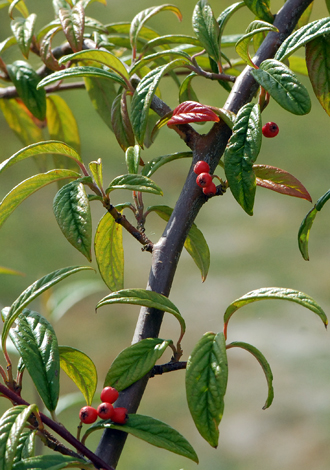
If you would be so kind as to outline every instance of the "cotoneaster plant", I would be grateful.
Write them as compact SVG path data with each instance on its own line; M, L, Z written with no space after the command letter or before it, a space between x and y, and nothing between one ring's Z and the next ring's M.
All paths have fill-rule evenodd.
M28 196L55 182L53 209L55 218L65 238L89 263L95 258L99 277L110 292L96 304L96 311L106 305L131 304L141 308L132 344L129 338L112 363L103 380L102 402L97 411L92 405L98 382L97 367L85 353L71 346L59 346L54 327L48 319L30 308L30 303L45 293L54 297L60 288L55 286L74 274L93 270L92 266L69 266L46 273L23 291L10 306L2 308L2 349L5 361L0 368L0 393L8 402L8 409L0 420L0 460L7 470L38 468L71 468L112 470L117 464L129 433L149 443L199 463L196 450L177 430L153 417L136 414L150 377L178 370L185 372L185 394L192 419L202 438L215 449L219 442L219 426L223 415L228 378L228 355L233 347L247 351L259 362L266 377L267 389L266 410L273 402L273 375L268 361L256 347L243 341L228 342L228 325L233 314L242 307L258 301L275 299L293 302L310 310L327 326L327 316L319 304L309 295L288 287L260 287L228 303L219 332L201 332L197 344L189 351L183 351L183 340L189 315L169 299L181 252L185 247L205 281L209 270L210 252L206 239L194 222L200 210L207 210L209 198L220 207L211 217L217 217L230 192L246 214L252 216L257 186L312 202L310 194L300 181L285 170L256 162L262 147L262 135L273 137L278 130L269 123L262 127L262 112L275 102L294 117L308 114L312 108L309 92L295 73L306 69L316 96L328 114L330 99L328 75L320 58L329 47L330 17L309 22L312 0L288 0L276 14L269 2L244 0L214 12L207 0L199 0L192 10L192 34L160 34L147 23L152 18L161 21L166 11L172 13L181 21L182 15L178 6L167 4L147 8L125 23L105 24L88 16L89 6L96 0L45 0L43 7L54 10L54 20L36 30L37 15L28 10L28 1L0 1L0 14L8 18L12 34L0 42L0 109L9 127L25 146L13 155L7 155L0 165L0 173L24 160L38 165L38 173L17 184L0 202L0 227ZM76 120L61 92L85 89L93 106L115 136L122 151L125 169L121 175L115 174L108 150L101 158L82 161ZM156 198L167 193L154 180L155 173L179 158L186 162L187 176L174 207L155 203L145 208L144 193ZM151 267L145 289L124 285L124 256L123 229L134 238ZM64 413L59 425L56 414L60 393L60 369L68 375L81 392L86 405L77 413L77 438L67 430ZM171 139L181 138L189 148L185 151L156 155L148 162L143 149L150 147L159 132L168 132ZM200 102L192 86L196 78L204 80L205 90L211 82L229 94L223 108ZM330 196L330 190L319 199L303 221L298 234L300 252L308 260L308 239L314 219ZM152 212L167 223L159 241L148 239L145 227ZM48 414L24 399L26 372L30 376ZM235 35L224 35L227 22L235 22L235 14L243 8L251 22ZM173 80L177 87L177 106L172 110L166 103L168 96L161 97L160 88L164 80ZM173 316L179 325L170 340L159 337L164 314ZM87 440L91 433L102 431L97 449L92 452ZM53 454L35 454L35 441L40 438ZM129 191L131 202L114 203L117 190ZM91 215L97 204L104 214L94 231ZM9 338L19 353L19 364L14 367L8 343ZM139 262L131 259L130 269L136 273L137 283L141 281ZM210 131L203 135L198 125L209 122ZM103 167L113 172L111 182L105 181ZM89 291L84 285L75 301L85 297ZM306 55L289 60L301 48L305 48ZM19 273L4 267L0 269L2 275ZM45 171L44 162L53 160L53 169ZM104 331L110 348L112 331ZM54 37L65 42L53 48ZM218 170L224 173L223 179L213 174ZM167 349L171 359L161 359ZM89 115L91 132L95 123ZM224 52L226 46L233 46L229 53Z

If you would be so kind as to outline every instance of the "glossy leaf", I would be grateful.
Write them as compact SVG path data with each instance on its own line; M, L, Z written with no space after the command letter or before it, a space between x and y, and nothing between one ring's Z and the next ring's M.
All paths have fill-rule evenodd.
M45 119L46 111L46 95L45 90L40 90L36 89L40 79L36 72L33 69L27 62L18 60L12 64L7 65L7 70L10 78L16 88L18 94L26 106L33 115L34 116L41 121Z
M109 128L112 130L111 113L112 106L113 102L117 95L117 91L115 87L115 83L112 81L107 79L96 77L84 77L85 85L87 91L94 108Z
M217 21L219 25L219 39L221 40L222 35L225 27L227 23L234 13L240 9L242 7L246 5L244 1L243 1L232 4L224 10L222 12L217 19Z
M28 287L13 303L10 308L3 327L2 336L2 344L5 344L9 331L17 317L27 305L45 291L67 277L78 272L85 270L92 270L92 267L75 266L73 267L64 268L55 271L41 278Z
M11 24L11 28L16 39L20 49L25 58L28 58L31 43L34 32L34 29L37 16L34 14L30 14L26 19L20 17L12 20Z
M51 183L61 181L65 179L76 179L80 177L79 174L71 170L52 170L46 173L38 174L27 179L20 183L9 192L0 203L0 228L12 212L28 197L40 189Z
M146 338L128 347L119 353L119 354L114 360L106 376L103 387L111 386L120 391L125 389L146 375L150 371L172 341L155 338Z
M257 178L256 183L257 185L277 192L282 194L309 200L307 201L312 202L311 196L301 182L292 175L284 170L274 167L267 165L253 165L253 169L255 174Z
M194 101L187 101L182 103L174 109L171 119L167 122L167 126L172 126L181 124L185 124L195 122L203 122L210 121L217 122L221 119L207 106Z
M157 185L153 181L146 177L141 175L134 175L129 174L123 175L117 177L112 180L109 186L106 191L106 194L116 189L124 189L132 191L137 191L146 192L158 195L163 195L161 188Z
M304 259L304 260L308 261L309 259L308 246L310 231L317 213L318 212L315 206L307 213L307 214L302 222L298 232L298 241L299 249Z
M147 125L148 114L152 99L155 93L159 83L164 74L176 67L184 66L188 62L183 59L177 59L165 65L160 66L148 73L139 83L134 93L131 105L131 120L134 133L140 146L143 147L143 143Z
M294 302L312 311L317 315L318 315L326 327L328 323L327 317L321 307L317 304L313 298L303 293L293 289L273 287L263 288L251 291L233 302L229 305L224 315L224 322L226 327L232 315L240 308L250 303L262 300L269 300L273 299L277 300L286 300Z
M85 461L85 460L70 456L57 454L51 455L40 455L28 458L16 463L12 468L12 470L58 470L68 468L78 468L84 470L92 470L92 466Z
M59 190L54 198L53 205L54 214L58 224L62 232L68 241L90 261L91 261L92 226L91 213L88 198L82 183L73 182L66 185Z
M166 155L164 155L156 157L149 162L145 164L143 168L141 173L142 175L147 177L151 177L153 173L157 170L162 166L172 161L183 158L192 158L192 152L188 151L186 152L177 152L172 154Z
M270 31L274 31L278 32L278 29L274 26L264 21L256 20L251 23L246 30L244 35L240 38L235 47L236 51L246 62L249 66L256 67L252 61L248 51L250 41L256 35L262 33L266 33Z
M319 36L325 35L330 33L330 16L322 19L314 21L301 28L294 33L289 36L281 45L274 57L276 60L283 61L301 47L305 45L310 41L314 39Z
M274 17L271 12L270 9L270 0L244 0L245 3L248 7L259 19L272 23L274 19Z
M42 400L48 410L54 411L58 400L59 394L60 359L57 340L55 332L51 324L38 313L24 308L22 313L16 319L16 326L10 329L9 335L20 355L26 368L27 369Z
M253 69L251 73L255 79L278 103L278 104L291 113L298 115L303 115L309 113L311 108L311 101L307 90L297 78L295 74L287 67L279 61L272 59L268 59L262 62L259 69Z
M128 112L127 106L126 95L125 90L123 93L118 95L114 100L111 109L111 124L117 140L122 149L125 151L130 147L134 147L135 141L134 135Z
M182 331L185 331L185 322L176 306L166 297L161 294L149 290L139 289L123 289L108 295L98 302L96 309L109 304L129 304L138 305L167 312L175 316L178 320L181 326Z
M14 460L16 449L19 442L19 438L24 429L31 414L31 413L39 411L38 410L36 405L17 405L5 411L0 420L0 470L11 470Z
M243 106L239 111L233 128L233 132L225 152L224 157L225 172L231 192L237 201L247 213L249 215L253 215L253 210L256 185L256 178L253 169L253 164L257 158L261 145L261 117L259 105L250 103Z
M315 94L320 103L328 115L330 115L330 56L330 44L329 35L324 36L320 36L307 43L306 48L306 61L308 70L308 74Z
M219 33L219 26L215 18L211 7L206 0L199 0L197 3L193 13L192 22L194 31L202 46L211 57L219 64L220 58L220 51L218 43Z
M61 8L58 13L61 24L65 35L74 53L82 50L84 28L85 16L83 5L79 3L74 6L74 9L69 9Z
M264 356L258 349L251 345L247 343L243 342L234 342L227 345L227 349L238 347L243 349L251 353L258 361L262 368L266 378L268 387L268 395L263 409L266 409L272 404L274 396L274 392L272 383L273 381L273 375L270 366L268 362Z
M128 173L132 174L136 174L138 173L140 160L141 149L139 145L135 145L128 148L125 153L125 159L128 172Z
M167 450L190 459L197 463L198 463L198 458L195 451L186 439L177 431L168 425L158 420L148 416L133 414L129 414L127 423L124 425L117 425L109 422L99 423L101 422L96 423L89 428L85 434L86 437L92 432L96 430L109 429L116 429L128 433L153 445Z
M218 446L219 432L218 427L223 415L224 405L224 396L226 391L228 376L228 368L225 339L223 333L214 334L210 332L204 334L195 347L187 361L186 378L186 389L188 406L197 429L202 436L211 446L216 448Z
M116 220L107 212L101 219L98 225L95 235L94 244L95 256L100 274L105 284L113 291L123 289L124 285L124 254L122 234L122 226L114 221Z
M76 385L82 393L86 401L87 405L91 405L97 386L97 373L96 368L92 360L84 353L77 349L67 346L59 346L60 366Z
M35 446L34 444L36 431L29 430L25 430L20 434L18 443L15 452L15 456L13 461L13 465L14 464L24 459L26 459L33 456L34 454Z

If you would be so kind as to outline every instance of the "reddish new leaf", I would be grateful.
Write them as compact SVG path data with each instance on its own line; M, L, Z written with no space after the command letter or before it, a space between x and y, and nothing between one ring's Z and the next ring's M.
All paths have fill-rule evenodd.
M265 165L253 165L253 169L255 173L256 177L256 185L278 192L282 194L305 199L312 202L311 197L307 190L302 184L299 180L289 173L283 170L276 167Z
M212 121L217 122L221 119L217 115L209 106L201 104L197 102L191 101L185 101L175 108L172 116L166 124L170 127L174 125L184 124L196 122L201 122Z

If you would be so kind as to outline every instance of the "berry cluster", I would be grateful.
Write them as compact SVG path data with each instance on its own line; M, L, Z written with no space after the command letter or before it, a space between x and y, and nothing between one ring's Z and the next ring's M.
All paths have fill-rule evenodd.
M210 196L215 195L217 190L215 185L212 180L212 176L209 174L210 168L207 162L203 161L198 161L195 165L193 171L198 175L196 179L196 181L197 185L201 187L203 191L203 192L206 196Z
M279 134L279 129L278 125L274 122L267 122L262 128L262 135L263 133L264 137L271 138L277 136L278 132Z
M113 408L113 404L117 399L119 395L118 391L112 387L105 387L102 391L100 396L102 403L96 409L91 406L86 406L81 409L79 415L81 422L87 424L91 424L95 422L98 417L105 420L111 419L114 423L119 424L125 424L127 420L127 409L122 407Z

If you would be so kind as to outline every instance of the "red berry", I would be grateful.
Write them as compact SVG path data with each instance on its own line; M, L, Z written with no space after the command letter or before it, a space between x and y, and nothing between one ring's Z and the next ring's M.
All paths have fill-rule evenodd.
M262 132L265 137L270 138L275 137L279 132L279 128L277 124L273 122L267 122L262 128Z
M113 415L111 419L114 423L119 424L125 424L128 418L127 413L127 409L122 407L118 407L113 409Z
M207 196L215 195L217 190L216 186L212 181L211 184L203 188L203 193Z
M197 176L196 181L197 185L203 188L210 185L212 182L212 177L209 173L203 172L205 173L201 173Z
M110 387L105 387L102 391L100 397L103 403L104 402L110 403L112 404L118 399L119 393L115 388L108 386Z
M198 161L195 165L193 171L198 175L205 172L205 173L209 173L210 169L209 165L207 162L203 161Z
M86 424L91 424L95 422L98 414L96 409L91 406L86 406L82 408L81 409L79 413L79 417L82 422Z
M114 409L111 403L104 402L100 404L97 409L97 413L100 418L105 420L110 419L112 419L114 411Z

